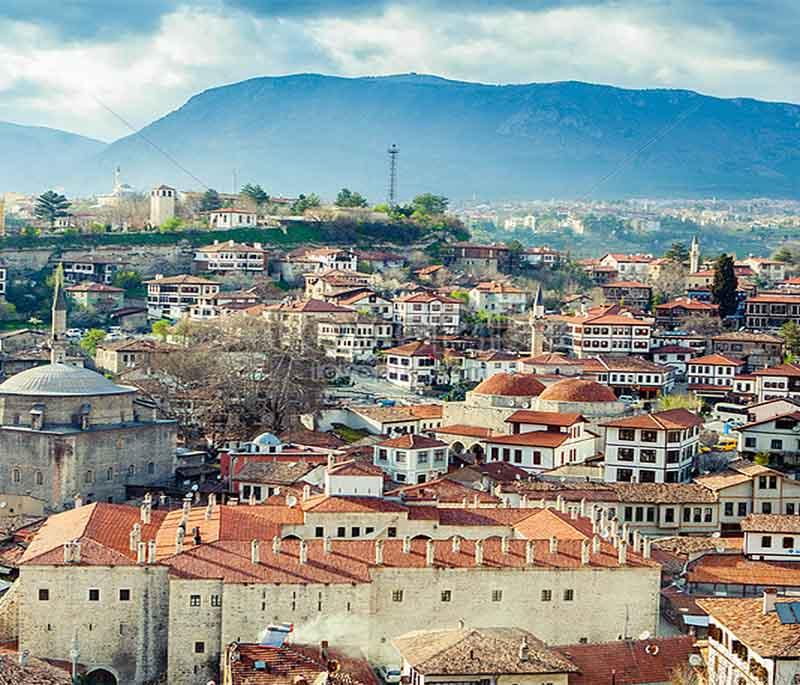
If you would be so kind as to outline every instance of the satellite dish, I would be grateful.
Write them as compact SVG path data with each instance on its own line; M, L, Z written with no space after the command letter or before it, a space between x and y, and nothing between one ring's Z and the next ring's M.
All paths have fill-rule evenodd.
M639 635L638 639L644 641L644 640L648 640L652 637L650 631L645 631Z
M699 654L690 654L688 660L690 666L695 667L699 667L704 666L704 662L703 657Z
M199 485L197 484L195 484L191 486L191 490L196 493L199 489Z

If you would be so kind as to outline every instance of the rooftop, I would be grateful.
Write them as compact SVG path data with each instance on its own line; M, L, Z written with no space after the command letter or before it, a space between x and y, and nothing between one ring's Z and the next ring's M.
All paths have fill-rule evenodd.
M616 402L617 398L611 388L595 381L576 378L567 378L553 384L544 390L538 398L543 401L552 401L582 403L607 402Z
M800 517L793 515L771 514L762 514L750 513L741 523L741 529L745 532L751 532L800 533Z
M680 430L703 425L703 420L698 416L685 408L677 408L650 414L644 414L622 418L603 423L602 426L620 428L630 428L648 430Z
M479 395L531 397L540 395L545 389L545 385L535 376L531 374L512 373L498 372L481 382L471 392Z
M59 363L34 367L13 375L0 385L0 395L18 395L36 397L86 397L124 394L137 392L135 388L115 384L104 376L88 369Z

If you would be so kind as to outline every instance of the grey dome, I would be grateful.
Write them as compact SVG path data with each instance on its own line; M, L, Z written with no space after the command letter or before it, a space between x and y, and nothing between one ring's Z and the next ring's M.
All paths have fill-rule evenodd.
M100 374L88 369L58 363L31 368L14 375L0 385L0 395L49 396L90 396L122 394L136 392L135 388L117 385Z

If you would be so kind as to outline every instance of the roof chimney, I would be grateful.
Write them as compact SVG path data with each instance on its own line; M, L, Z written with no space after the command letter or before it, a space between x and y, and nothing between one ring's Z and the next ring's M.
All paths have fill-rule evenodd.
M175 546L175 553L180 555L183 551L183 541L184 537L183 534L183 530L180 526L176 531Z
M579 505L579 514L581 517L585 517L587 512L587 503L586 498L581 498Z
M616 516L611 518L610 522L611 528L611 536L613 537L618 536L619 532L619 521Z
M583 539L581 542L581 565L585 566L589 564L590 558L590 544L588 539Z
M570 508L569 506L569 511L570 519L573 520L577 520L578 516L578 507L572 506Z
M256 499L255 492L251 490L251 491L250 495L248 499L248 504L253 507L256 503Z
M461 544L461 537L458 535L454 535L451 540L452 548L452 552L456 553L460 552Z
M139 542L137 545L137 564L142 565L146 563L147 549L147 544L144 542Z
M202 543L202 539L200 529L198 526L194 526L192 531L193 543L195 545L199 545Z
M551 537L549 543L549 550L550 554L558 554L558 539L555 535Z
M213 506L212 502L210 498L205 509L204 517L206 521L210 520L213 514L214 504Z
M383 565L383 544L384 544L382 539L376 539L374 548L375 556L375 565Z
M600 552L601 548L601 540L599 536L595 534L592 539L592 553L596 555Z
M526 565L530 566L534 565L535 559L535 540L526 540Z
M256 565L260 563L260 541L254 538L251 542L251 562Z
M320 657L320 661L326 666L330 655L329 650L329 644L327 640L322 640L320 643L320 651L319 655Z
M79 493L74 495L74 508L79 508L83 506L83 499L82 497Z
M303 486L302 493L302 497L303 501L304 501L308 500L311 496L311 485L307 484Z
M633 551L636 553L640 553L642 544L642 537L641 533L639 529L635 529L632 534L633 538Z
M402 545L402 551L406 554L410 553L411 549L411 540L410 536L403 536Z
M430 539L426 541L426 566L433 566L435 558L435 551L434 540Z
M625 565L627 561L627 544L624 540L620 540L618 550L618 561L619 565Z
M141 526L137 521L133 526L129 534L129 550L136 553L138 545L141 540Z
M156 544L155 540L150 540L147 545L147 563L152 564L156 563Z
M529 653L529 648L526 636L523 636L518 652L518 657L519 661L524 662L528 661Z
M146 502L141 505L140 510L140 519L142 523L146 524L150 524L151 520L151 504L148 502Z
M475 566L482 566L484 561L483 546L483 540L475 540Z
M762 601L762 610L764 615L765 615L775 610L775 606L777 598L777 590L774 588L765 588L763 592Z
M327 535L323 537L323 551L326 553L330 553L332 550L332 544L331 537Z
M644 537L643 544L643 549L642 554L645 559L650 559L652 555L652 540L648 537Z
M279 556L281 552L281 538L278 536L273 537L272 546L273 553L275 556Z
M299 544L299 564L306 564L308 560L308 544L305 540L301 540Z
M520 499L520 507L523 508L527 508L528 506L528 501L527 494L523 493Z

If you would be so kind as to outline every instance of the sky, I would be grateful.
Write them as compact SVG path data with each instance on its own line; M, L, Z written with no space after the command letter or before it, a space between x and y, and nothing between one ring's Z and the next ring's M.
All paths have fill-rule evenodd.
M307 72L354 76L415 72L486 83L518 83L578 80L636 88L684 88L724 97L747 97L800 103L800 2L793 0L387 0L89 0L1 0L0 9L0 121L58 128L105 140L122 137L177 108L196 92L252 77Z

